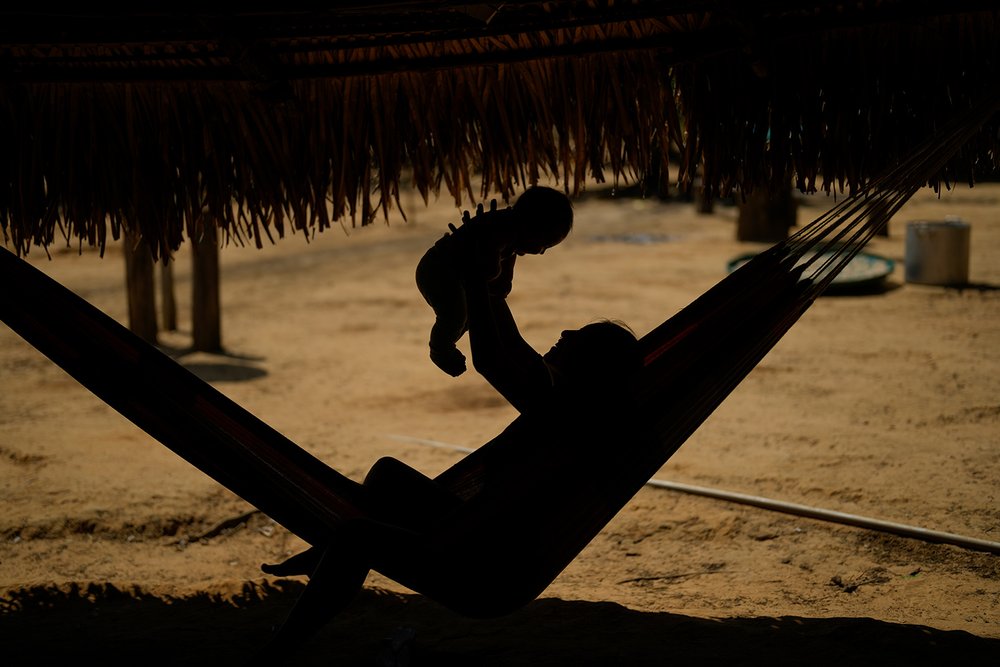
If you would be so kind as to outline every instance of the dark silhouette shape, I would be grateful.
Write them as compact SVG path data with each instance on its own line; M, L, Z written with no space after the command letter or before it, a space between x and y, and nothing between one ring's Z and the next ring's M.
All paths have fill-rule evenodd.
M430 357L435 364L451 376L459 376L466 370L466 359L455 345L468 329L468 316L464 286L467 279L474 277L486 279L493 294L504 296L510 293L517 255L539 254L564 240L572 228L573 216L572 204L564 194L550 188L535 186L525 191L512 207L497 210L497 200L492 200L489 212L480 203L475 218L466 210L460 227L449 225L451 231L438 240L422 257L416 268L416 282L419 290L436 315L429 337Z

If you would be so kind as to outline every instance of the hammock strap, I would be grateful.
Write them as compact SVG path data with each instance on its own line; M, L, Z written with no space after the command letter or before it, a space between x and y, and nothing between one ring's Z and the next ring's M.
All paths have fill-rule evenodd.
M638 467L633 483L652 476L762 359L832 281L917 190L924 185L997 110L1000 98L994 97L968 111L919 146L912 155L865 188L860 189L790 237L752 259L639 341L645 365L636 382L636 393L642 414L649 419L657 444Z

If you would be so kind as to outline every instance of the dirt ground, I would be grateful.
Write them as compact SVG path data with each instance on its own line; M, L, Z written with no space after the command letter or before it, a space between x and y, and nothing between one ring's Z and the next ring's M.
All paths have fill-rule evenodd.
M293 664L384 665L835 665L992 664L1000 653L1000 558L993 554L646 486L536 601L516 614L493 620L466 620L374 573L356 602L294 656ZM1000 535L1000 185L986 184L943 194L920 191L868 250L897 262L882 291L863 295L822 297L656 476L662 479L753 495L992 541ZM304 580L267 577L258 568L302 549L298 539L122 418L6 327L0 326L0 658L11 667L94 660L101 664L240 664L255 654L302 590ZM423 208L412 201L410 221L287 237L260 250L231 244L222 250L223 354L190 353L190 264L184 248L175 265L181 329L160 334L161 349L286 436L348 476L360 480L375 459L390 454L433 476L463 456L452 447L477 447L513 420L514 412L475 372L448 378L428 360L425 341L433 317L412 283L418 257L461 213L448 201ZM712 214L698 214L692 204L609 196L597 191L576 202L576 228L562 246L519 262L510 304L529 343L545 350L563 329L614 316L644 334L724 277L729 259L761 247L735 241L736 208L719 203ZM970 285L959 288L907 283L904 276L906 223L952 215L971 223ZM34 250L27 260L123 323L126 319L122 250L113 244L103 258L89 249ZM802 198L799 223L813 219L832 203L823 195Z

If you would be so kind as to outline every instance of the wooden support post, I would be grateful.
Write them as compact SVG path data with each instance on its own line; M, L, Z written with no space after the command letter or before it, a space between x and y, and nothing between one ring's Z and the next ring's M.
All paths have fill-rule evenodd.
M797 217L797 204L790 186L776 190L763 186L754 190L740 206L737 223L737 240L742 241L774 243L786 239L791 228L795 226Z
M709 192L703 187L697 187L696 204L696 209L699 214L710 214L714 213L715 201L713 194Z
M221 335L220 283L218 236L215 224L209 221L203 221L201 225L201 235L197 238L192 238L192 348L197 351L218 352L222 350Z
M177 331L177 309L174 289L173 268L173 258L165 256L161 258L160 284L162 329L166 331Z
M126 232L124 242L126 281L129 327L131 331L146 341L155 344L157 340L157 326L154 273L152 254L146 242L139 236Z

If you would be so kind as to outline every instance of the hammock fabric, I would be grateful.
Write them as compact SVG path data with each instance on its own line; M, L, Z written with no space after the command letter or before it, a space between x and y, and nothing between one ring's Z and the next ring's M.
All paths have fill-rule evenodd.
M495 438L440 475L433 483L396 461L379 462L395 470L397 507L387 507L367 488L333 470L106 315L7 250L0 251L0 276L8 288L0 292L0 319L87 388L170 449L312 545L328 549L293 614L294 624L307 628L339 609L373 569L462 614L483 617L506 613L533 600L635 494L754 367L860 249L979 125L965 118L871 187L850 197L793 236L747 263L640 340L645 364L622 399L602 406L557 405L546 415L522 415ZM446 497L431 510L407 503L407 478L414 488L435 487ZM388 526L386 516L399 517Z

